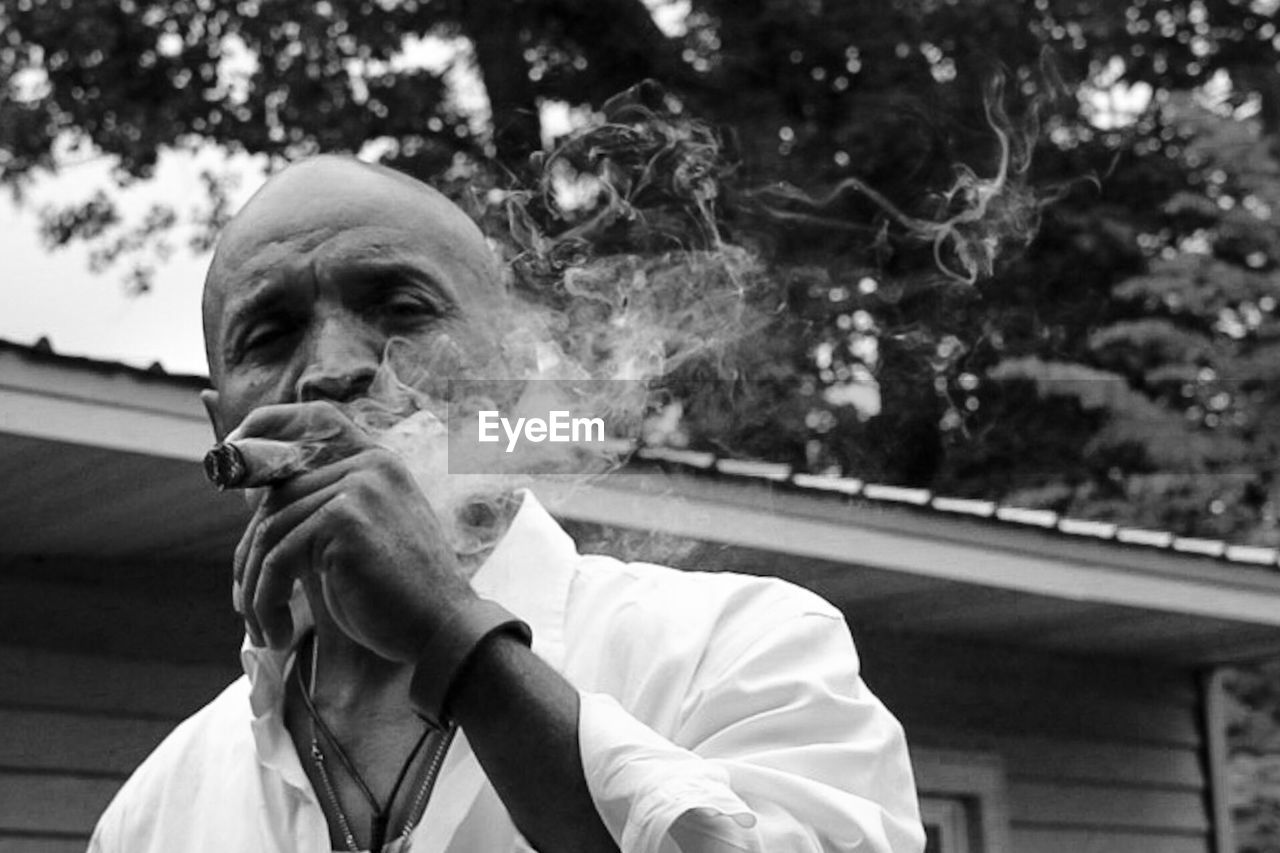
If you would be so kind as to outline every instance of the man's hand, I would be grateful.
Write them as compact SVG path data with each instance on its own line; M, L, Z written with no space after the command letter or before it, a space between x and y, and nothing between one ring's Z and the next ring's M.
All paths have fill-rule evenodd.
M259 438L325 443L330 463L264 489L256 510L235 552L234 571L241 609L253 643L284 647L294 633L289 604L294 580L316 574L330 616L351 639L389 660L414 661L424 641L456 608L476 599L438 520L400 456L379 446L330 402L269 405L251 412L228 439Z

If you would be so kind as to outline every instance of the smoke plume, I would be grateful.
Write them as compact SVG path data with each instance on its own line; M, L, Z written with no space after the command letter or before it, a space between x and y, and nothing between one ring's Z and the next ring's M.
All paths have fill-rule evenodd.
M770 314L786 306L780 275L771 275L769 258L724 237L725 200L731 195L780 223L791 219L853 232L861 227L829 213L839 199L854 192L870 200L910 238L931 244L935 264L946 276L969 284L990 273L1001 250L1027 242L1034 233L1038 201L1026 182L1031 138L1005 115L999 85L986 99L986 118L998 151L996 170L985 177L962 165L943 193L937 219L907 213L860 179L848 178L824 193L810 194L789 186L737 188L737 166L720 136L682 110L659 88L644 83L606 103L603 122L571 134L537 160L538 178L527 187L472 194L470 207L507 263L503 299L488 323L491 346L479 348L445 338L428 354L393 341L368 399L353 406L352 417L405 457L448 526L458 554L477 559L501 536L511 491L550 473L585 478L613 469L625 455L546 447L547 453L518 469L489 468L480 473L457 473L463 460L449 458L449 432L476 428L469 414L495 404L517 413L534 397L559 394L576 409L600 415L628 436L639 436L643 421L660 410L662 383L684 374L740 379L739 344L766 327ZM501 400L493 400L495 380L502 380ZM455 377L446 388L439 376Z

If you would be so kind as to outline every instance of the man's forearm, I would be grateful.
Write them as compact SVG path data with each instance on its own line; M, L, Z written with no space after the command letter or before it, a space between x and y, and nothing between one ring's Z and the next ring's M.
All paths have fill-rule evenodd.
M449 711L463 729L484 770L519 829L535 848L543 853L603 853L617 850L596 810L583 773L578 738L579 696L568 682L518 641L498 634L485 642L469 661L450 697Z

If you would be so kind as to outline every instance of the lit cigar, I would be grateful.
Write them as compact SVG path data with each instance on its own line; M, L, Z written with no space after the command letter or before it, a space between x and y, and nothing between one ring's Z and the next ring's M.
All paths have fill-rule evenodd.
M221 490L263 487L310 470L316 450L300 443L256 438L246 438L219 443L206 454L203 461L206 477Z

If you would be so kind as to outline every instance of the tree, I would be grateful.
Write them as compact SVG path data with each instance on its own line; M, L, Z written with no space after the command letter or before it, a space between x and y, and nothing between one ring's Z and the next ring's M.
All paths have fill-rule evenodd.
M1276 542L1271 435L1277 397L1270 376L1276 246L1270 214L1278 187L1271 148L1280 120L1275 28L1265 4L1210 0L1148 2L825 3L820 0L695 0L663 30L641 0L524 0L518 3L319 0L314 3L3 0L0 54L0 182L19 191L34 174L58 168L74 145L111 157L121 184L147 180L162 149L211 145L281 161L316 151L357 151L375 139L385 161L419 175L517 194L537 185L545 103L600 109L609 96L651 76L670 92L647 105L682 134L695 116L715 128L714 190L700 202L716 215L715 237L750 248L766 261L774 288L759 298L778 326L743 369L757 379L751 419L708 409L684 425L689 442L797 465L1049 507L1080 515L1256 542ZM108 193L46 216L49 243L94 238L102 262L137 256L181 218L175 206L158 206L140 223L123 223ZM546 269L563 270L581 221L552 206L532 206L526 226L560 255ZM210 173L196 243L203 250L228 210L220 177ZM488 100L487 115L461 107L450 74L470 68ZM454 48L435 64L404 65L403 48L429 36ZM618 251L634 233L616 216L592 234ZM648 194L629 200L651 214L693 203ZM1108 96L1147 93L1132 115L1107 109ZM513 221L503 212L477 210L500 230ZM607 166L622 175L625 155L611 148ZM569 171L606 168L587 157Z

